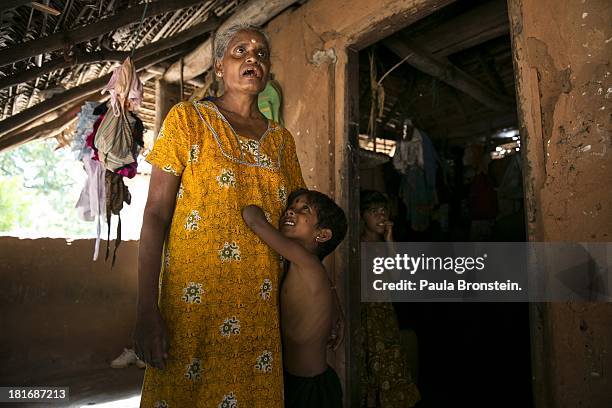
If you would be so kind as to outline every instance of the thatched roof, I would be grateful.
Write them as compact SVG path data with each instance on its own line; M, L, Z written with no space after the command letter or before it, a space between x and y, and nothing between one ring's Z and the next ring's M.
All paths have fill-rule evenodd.
M150 66L158 73L205 40L221 21L235 12L240 2L236 0L164 0L150 1L147 6L146 15L141 25L145 4L142 0L39 0L40 6L29 1L17 0L2 0L0 7L0 150L9 146L14 138L28 128L59 118L63 112L75 107L80 100L77 96L99 95L99 86L89 86L95 82L102 83L105 76L136 47L135 59L137 67ZM140 113L147 128L152 129L154 116L154 74L140 71L141 78L145 80L145 100ZM187 93L194 88L185 83ZM49 11L39 11L48 5ZM73 97L66 97L70 89ZM69 103L60 103L69 98ZM198 83L197 77L191 83ZM89 87L80 92L79 88ZM58 106L54 110L54 100Z

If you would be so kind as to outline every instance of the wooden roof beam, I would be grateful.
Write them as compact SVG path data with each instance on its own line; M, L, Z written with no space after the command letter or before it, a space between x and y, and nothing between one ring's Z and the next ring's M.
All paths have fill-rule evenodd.
M61 11L47 5L39 3L40 2L31 2L31 7L37 10L50 15L57 16L61 14Z
M44 64L40 67L33 68L8 76L0 78L0 89L1 89L27 82L59 69L67 68L81 64L94 63L104 61L121 61L131 54L129 52L101 50L103 51L71 56L69 59L59 58L52 60Z
M66 105L84 96L101 90L110 80L111 75L110 73L104 76L70 89L49 99L35 105L8 118L0 121L0 140L7 134L28 123L38 119L50 112ZM194 48L196 40L191 40L194 42L184 43L177 47L166 50L154 55L135 61L138 71L148 68L150 66L185 53Z
M101 101L109 97L106 95L102 95L96 91L83 97L73 104L63 112L52 120L24 130L19 130L11 134L4 137L0 137L0 152L17 147L32 140L48 138L55 136L69 126L72 121L76 120L76 116L85 102L90 101ZM143 81L150 79L150 74L145 74L142 78Z
M4 12L4 11L18 7L23 5L27 5L31 3L33 1L29 0L3 0L0 4L0 13Z
M89 100L100 100L104 98L101 94L93 93L80 99L56 118L33 128L4 137L0 138L0 152L10 148L14 148L30 141L41 138L52 137L66 128L75 119L83 104Z
M135 6L120 10L115 14L102 19L95 23L71 30L57 33L41 38L17 44L0 51L0 67L9 64L38 55L61 49L69 48L74 45L91 39L138 21L142 18L145 4ZM162 0L148 3L145 18L165 13L197 4L202 0Z
M162 64L158 64L146 70L150 73L158 77L162 77L167 70L171 63L164 63ZM198 78L193 78L185 81L184 82L195 87L201 87L205 86L205 81Z
M478 6L456 17L441 23L429 31L411 37L413 43L421 45L435 56L444 57L475 46L509 33L509 21L506 0L494 0Z
M423 50L411 42L398 36L394 36L382 41L382 43L399 57L417 69L461 91L494 110L499 111L511 111L515 110L515 105L513 100L507 96L501 95L495 93L475 79L449 62L438 59L426 51Z
M15 75L0 78L0 89L27 82L41 76L58 69L67 68L79 64L84 64L105 61L122 61L132 53L128 51L115 51L104 50L93 53L75 54L68 59L62 58L58 58L48 62L39 68L28 69ZM134 55L134 59L138 60L175 46L179 45L216 29L221 22L215 15L209 17L206 21L196 25L173 36L146 45L137 49Z

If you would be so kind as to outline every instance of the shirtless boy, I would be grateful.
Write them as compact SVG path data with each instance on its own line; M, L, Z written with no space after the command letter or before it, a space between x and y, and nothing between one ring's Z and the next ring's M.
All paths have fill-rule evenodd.
M331 336L335 294L322 260L336 248L346 234L347 224L344 212L328 196L316 191L302 189L294 191L289 197L287 209L280 219L280 231L268 223L263 212L259 207L252 205L243 208L242 215L247 225L267 244L290 263L283 282L280 295L284 366L285 370L285 404L287 408L342 407L342 393L338 376L326 361L328 341Z

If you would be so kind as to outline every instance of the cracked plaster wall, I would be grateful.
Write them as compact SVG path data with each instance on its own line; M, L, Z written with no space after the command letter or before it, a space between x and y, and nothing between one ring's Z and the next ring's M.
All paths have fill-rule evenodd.
M612 53L612 4L607 0L509 0L520 117L524 144L526 206L529 238L536 241L610 241L612 233L612 161L611 148L612 80L610 60ZM533 358L536 398L541 407L608 407L612 398L612 303L553 303L538 306L542 325L533 320ZM553 260L549 267L560 268Z

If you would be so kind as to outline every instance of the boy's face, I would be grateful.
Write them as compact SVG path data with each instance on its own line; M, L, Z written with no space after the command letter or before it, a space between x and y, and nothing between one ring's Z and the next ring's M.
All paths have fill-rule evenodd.
M318 230L317 226L318 222L317 216L315 208L311 206L307 199L307 195L300 195L293 200L288 206L280 221L280 232L286 237L298 240L304 244L313 242L317 236Z

